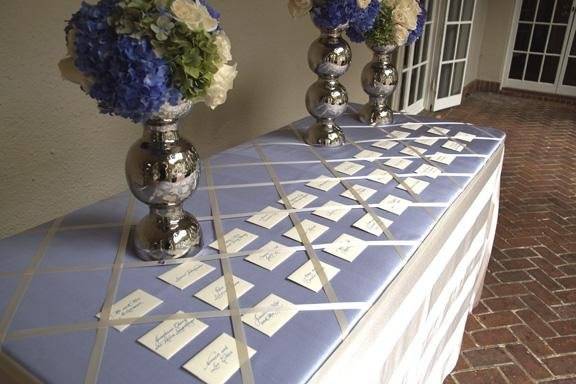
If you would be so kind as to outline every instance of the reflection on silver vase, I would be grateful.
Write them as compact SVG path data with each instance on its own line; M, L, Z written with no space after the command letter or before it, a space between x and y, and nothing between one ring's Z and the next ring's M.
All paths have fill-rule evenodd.
M308 129L306 136L306 142L311 145L333 147L345 144L344 132L337 126L335 119L345 112L348 104L348 96L345 87L339 83L338 78L348 70L352 56L350 47L346 41L342 38L342 34L346 27L342 27L335 29L321 30L321 36L311 44L308 54L309 67L318 75L318 80L309 87L306 96L306 106L309 113L316 118L316 122Z
M190 111L192 104L188 101L175 106L165 105L158 114L153 116L145 122L143 136L130 148L126 162L126 173L129 186L135 197L150 207L150 212L137 226L134 237L135 247L139 257L149 261L157 261L195 255L202 247L202 235L199 223L191 214L183 210L182 204L192 193L196 189L200 173L200 164L199 157L194 147L178 133L178 120Z
M372 61L366 65L362 73L362 85L364 90L369 96L369 102L362 107L359 113L360 120L366 124L375 125L389 124L393 122L393 113L388 103L388 99L394 91L398 82L398 73L392 61L392 54L398 47L394 45L388 46L372 46L368 44L369 47L374 53Z

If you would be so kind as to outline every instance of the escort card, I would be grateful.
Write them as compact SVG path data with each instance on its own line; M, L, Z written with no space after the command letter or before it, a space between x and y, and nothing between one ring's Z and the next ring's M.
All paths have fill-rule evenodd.
M287 197L292 207L296 209L301 209L305 207L317 199L317 196L304 192L297 190L288 195ZM284 204L283 199L279 199L278 203Z
M350 262L354 261L367 247L365 241L359 239L347 234L341 234L334 242L334 244L329 246L324 249L324 251L330 254Z
M138 342L167 360L171 359L178 352L207 328L206 324L195 318L187 318L189 319L166 320L137 340ZM178 310L178 314L185 313Z
M406 138L410 136L411 134L412 133L401 131L396 131L398 130L390 132L390 136L391 136L395 138Z
M223 384L231 378L240 367L240 363L235 339L224 332L184 365L183 368L207 384ZM257 351L247 346L249 358L251 358Z
M359 164L347 161L340 164L334 168L337 171L345 174L350 176L353 175L359 171L364 168L364 166Z
M429 177L435 179L440 175L442 171L438 168L428 164L423 164L414 172L420 175Z
M453 137L456 139L458 139L467 142L472 142L476 137L476 135L471 134L463 132L459 132Z
M388 172L384 170L380 169L377 169L367 175L368 179L381 184L386 184L392 180L393 176Z
M393 158L385 162L385 165L395 168L403 170L409 166L412 162L413 161L407 159L401 158Z
M455 156L451 154L439 153L439 152L435 154L431 156L430 155L430 160L441 163L446 165L450 165L455 159Z
M402 128L412 130L416 130L423 126L424 125L420 123L416 123L410 122L412 123L406 123L401 125Z
M355 224L354 222L353 226L368 233L372 234L376 236L382 236L383 230L371 214L366 214L359 220ZM383 224L387 228L393 223L392 221L381 217L379 217Z
M215 270L215 268L203 262L192 261L188 261L172 269L157 277L160 279L182 290L186 289L189 286Z
M388 150L398 145L398 142L393 141L389 140L380 140L380 141L373 143L372 146L375 147L383 149Z
M401 215L410 205L411 201L393 195L389 195L384 199L382 200L379 206L380 209L384 210L397 215Z
M289 213L287 212L271 206L268 206L261 211L262 213L257 214L247 219L246 221L264 228L269 229L273 228L276 225L289 216Z
M464 150L465 146L461 144L451 140L449 140L441 146L444 148L449 149L454 151L461 152Z
M360 197L363 201L366 201L377 192L377 191L371 188L360 185L351 185L354 190ZM356 201L356 197L354 195L350 190L346 190L346 191L340 194L340 196L348 198Z
M194 296L203 301L221 310L226 309L229 305L225 281L225 277L222 276L195 294ZM239 298L251 289L253 288L253 284L250 283L235 276L232 276L237 298Z
M163 303L161 299L151 295L141 289L137 289L111 306L110 316L110 320L118 320L128 318L137 318L145 315ZM121 332L128 328L131 324L126 324L124 325L120 325L114 326L115 329ZM101 319L101 312L96 315L97 318Z
M325 176L321 176L305 184L310 187L327 192L340 183L339 179L330 178Z
M306 219L301 222L302 227L310 243L314 242L318 238L330 228L325 226ZM289 238L302 243L299 233L297 231L296 227L292 228L283 235Z
M224 239L227 253L234 253L238 252L259 237L255 235L237 228L225 234ZM212 248L219 250L219 245L218 241L215 241L209 245Z
M352 208L347 208L347 205L343 204L333 201L329 201L324 204L321 208L313 212L312 214L332 221L337 222L349 212Z
M418 195L422 193L429 185L429 183L425 181L418 179L410 177L407 178L403 180L404 185L400 184L396 187L403 190L407 190L408 188L413 192Z
M323 286L312 261L309 260L289 276L288 279L300 285L317 293L323 288ZM320 261L321 266L325 274L328 281L333 280L331 279L339 273L339 269L330 265Z
M374 161L381 156L382 156L381 153L369 150L362 150L362 151L355 155L353 156L356 158L365 160L370 161Z
M255 306L272 309L265 312L257 312L244 314L242 317L242 321L259 331L270 337L271 337L278 331L293 317L297 314L298 310L283 310L274 312L273 308L292 307L294 304L274 294L270 294Z
M438 138L420 138L414 140L415 143L422 144L427 146L431 146L435 144L438 140L441 140Z
M450 132L450 130L445 128L437 127L436 126L431 128L426 132L433 134L441 136L444 136Z
M416 147L407 147L400 151L400 152L409 156L420 156L427 152L427 149Z
M283 245L274 241L271 241L263 246L260 250L249 255L244 259L250 262L268 270L273 270L292 255L295 251L291 248Z

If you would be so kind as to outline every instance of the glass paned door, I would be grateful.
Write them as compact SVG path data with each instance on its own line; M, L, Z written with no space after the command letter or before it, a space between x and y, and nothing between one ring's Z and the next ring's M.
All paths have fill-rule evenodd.
M574 0L523 0L517 2L514 27L510 43L506 69L506 75L502 86L542 92L575 94L569 79L564 79L566 73L572 71L570 61L570 50L573 39L574 31L573 12Z
M558 93L572 96L576 96L576 13L573 18L570 37L565 49L565 53L560 74L558 88Z
M432 29L434 8L435 4L434 0L428 0L425 2L427 13L427 18L422 36L412 45L403 47L399 53L402 63L401 67L402 69L401 78L399 86L398 99L396 109L412 114L416 114L423 111L426 94L428 90L430 61L431 59L431 49L433 37L433 33Z
M475 0L448 0L446 5L445 22L436 90L436 95L433 106L434 111L451 107L460 104L462 99L462 91L468 56L470 39L472 29L475 5Z

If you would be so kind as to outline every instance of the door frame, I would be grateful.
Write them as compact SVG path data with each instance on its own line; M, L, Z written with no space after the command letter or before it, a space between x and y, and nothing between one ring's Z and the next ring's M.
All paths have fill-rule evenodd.
M442 60L445 42L445 32L448 25L454 24L454 22L448 22L448 7L451 0L443 0L438 2L441 6L436 14L436 26L442 26L442 28L437 28L436 38L433 51L435 52L434 61L434 72L436 75L432 84L433 88L430 94L430 99L427 104L429 105L431 111L436 111L452 107L461 104L465 85L464 83L466 76L468 67L472 36L474 35L476 26L475 20L478 2L484 0L474 0L474 4L470 24L470 30L466 52L466 58L463 71L462 87L459 94L445 97L441 99L440 104L437 97ZM459 29L456 42L458 44ZM462 14L462 9L461 10L460 19ZM462 24L459 19L459 24ZM452 76L451 83L452 85Z
M576 95L576 87L566 86L562 86L559 81L564 74L566 68L568 55L561 56L570 46L568 45L574 37L574 29L576 29L574 20L576 12L573 10L576 5L576 1L573 0L571 13L567 25L567 31L568 37L564 42L560 56L560 61L558 67L554 84L547 83L533 82L525 80L509 79L509 75L515 41L519 23L519 17L523 0L514 0L515 2L511 27L506 48L505 60L501 77L500 88L509 88L554 94L567 95ZM565 91L566 87L570 88L574 88L574 91ZM559 88L564 87L564 90Z

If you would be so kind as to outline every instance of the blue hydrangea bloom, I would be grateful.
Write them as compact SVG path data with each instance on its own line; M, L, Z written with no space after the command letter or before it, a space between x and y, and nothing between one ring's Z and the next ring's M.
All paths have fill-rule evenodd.
M357 0L325 0L324 2L312 9L312 16L315 24L320 28L333 29L346 24L350 22L362 9L357 6Z
M135 122L140 122L159 110L164 103L176 104L181 97L180 91L171 86L170 68L168 64L156 55L148 39L136 39L128 36L116 34L112 27L108 24L107 20L116 5L117 0L101 0L97 5L83 3L80 9L71 19L68 28L74 28L76 32L75 37L76 67L93 81L88 94L98 101L101 112L129 118Z
M426 21L427 12L426 11L424 1L420 0L419 3L420 8L420 12L417 19L417 24L416 28L410 33L407 40L407 44L409 45L413 43L421 37L423 33Z
M372 0L366 9L361 12L357 14L355 18L351 20L349 27L347 31L347 34L352 41L359 43L365 41L366 37L366 33L372 29L379 12L380 8L380 4L378 0Z

